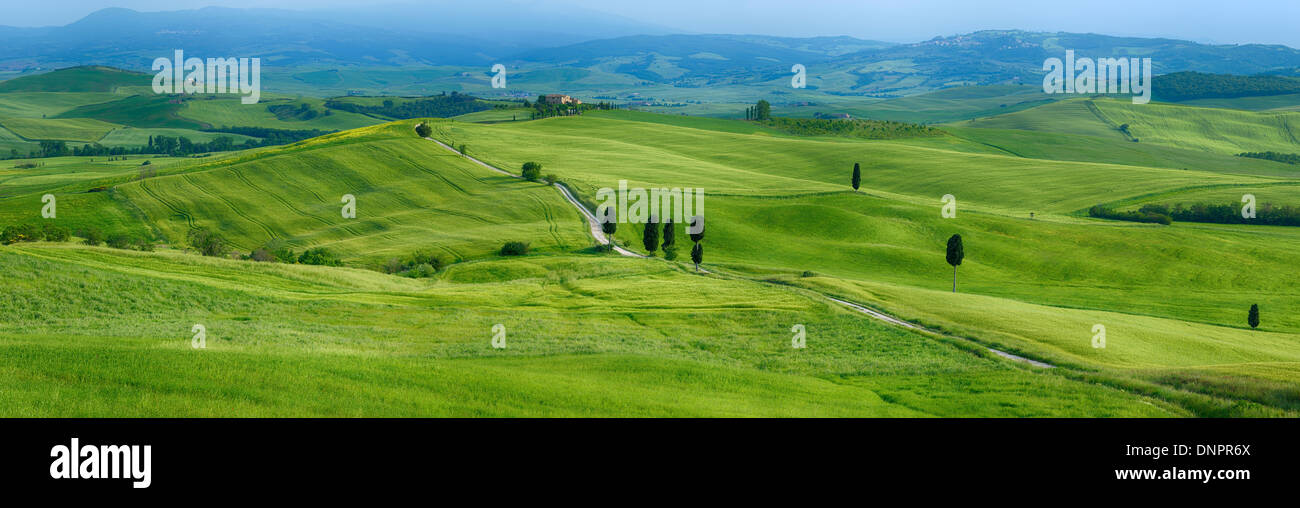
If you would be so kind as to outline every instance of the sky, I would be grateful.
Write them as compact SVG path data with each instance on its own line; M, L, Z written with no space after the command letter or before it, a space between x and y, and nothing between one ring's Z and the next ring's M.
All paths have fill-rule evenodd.
M1220 44L1247 43L1283 44L1300 49L1300 30L1295 29L1300 16L1300 0L1088 0L1084 1L1016 0L647 0L471 0L478 3L501 4L503 8L518 3L564 8L571 6L618 15L690 33L742 33L793 36L841 35L894 42L913 42L985 29L1085 32L1124 36L1165 37ZM68 24L96 10L108 7L123 7L143 11L174 10L208 6L306 9L369 5L407 0L46 0L38 3L7 0L0 10L0 26L46 26ZM434 10L438 2L467 0L423 0L416 4Z

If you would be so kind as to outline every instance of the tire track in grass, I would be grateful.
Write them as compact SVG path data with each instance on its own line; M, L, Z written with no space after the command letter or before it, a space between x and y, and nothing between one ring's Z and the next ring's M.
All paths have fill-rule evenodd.
M558 230L559 228L552 209L539 197L534 194L529 197L537 202L548 225L548 231L559 248L568 248L560 238Z
M315 220L327 226L331 229L337 227L342 229L355 236L365 236L345 224L336 224L318 216L313 215L299 209L286 200L274 193L269 192L251 182L240 170L232 168L232 170L235 174L244 184L261 193L270 197L281 204L292 212L302 217Z
M201 192L223 203L233 211L238 216L262 228L267 234L269 238L277 238L278 236L268 225L251 217L240 210L240 208L226 198L216 194L195 183L191 178L191 174L184 174L180 176L189 184L197 189Z
M195 229L197 226L193 217L186 211L162 198L152 190L148 188L147 184L148 180L143 180L139 182L141 190L177 215L181 216L186 220L187 226L191 229Z

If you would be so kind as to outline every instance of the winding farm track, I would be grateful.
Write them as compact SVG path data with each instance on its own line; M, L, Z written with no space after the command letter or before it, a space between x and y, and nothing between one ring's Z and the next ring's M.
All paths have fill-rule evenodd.
M875 319L897 326L964 341L971 340L927 328L921 325L900 319L861 305L818 293L825 298L835 303ZM579 202L565 186L557 184L553 186L559 190L563 197L586 218L590 233L598 243L604 244L609 241L603 231L598 220L591 211ZM468 155L461 154L450 146L435 139L427 137L425 139L436 143L444 148L465 158L470 161L495 172L515 178L521 177ZM1041 368L1054 368L1053 365L984 346L989 351L1003 358L1024 363ZM622 256L645 258L645 256L616 245L612 248Z

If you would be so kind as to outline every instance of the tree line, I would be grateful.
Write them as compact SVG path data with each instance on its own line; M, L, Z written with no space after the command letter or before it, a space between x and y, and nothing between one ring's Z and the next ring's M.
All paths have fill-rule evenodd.
M255 127L223 127L216 129L205 129L206 132L219 132L243 135L262 139L249 139L238 143L230 136L219 136L208 142L196 142L185 136L150 136L146 144L138 147L117 146L107 147L94 142L78 146L69 146L66 141L52 140L40 141L39 148L24 155L12 148L6 159L27 158L42 158L72 156L112 156L153 154L158 155L183 156L206 153L239 150L287 144L335 132L315 129L298 130L274 129Z
M1089 215L1093 217L1168 225L1175 221L1226 224L1249 224L1291 226L1300 226L1300 208L1288 205L1284 206L1277 206L1271 203L1259 205L1253 218L1242 218L1242 204L1229 202L1224 204L1201 203L1186 205L1181 203L1171 206L1163 204L1146 204L1136 210L1126 211L1119 211L1099 205L1090 208Z
M1300 93L1300 79L1276 76L1246 76L1192 72L1178 72L1153 77L1152 88L1158 100L1167 101L1180 101L1207 98L1231 98L1253 96L1263 96Z
M539 119L560 116L568 116L581 115L583 112L591 110L610 110L618 108L612 103L607 102L574 104L547 104L545 95L539 95L536 101L531 103L524 99L524 107L530 107L534 110L531 113L531 119Z
M1265 151L1267 152L1245 152L1236 155L1240 157L1255 158L1290 164L1300 164L1300 154Z
M324 104L328 108L361 114L375 115L398 119L408 119L424 117L446 118L493 108L473 96L453 91L448 94L444 91L442 95L400 100L400 102L385 98L380 105L363 105L343 99L330 99Z

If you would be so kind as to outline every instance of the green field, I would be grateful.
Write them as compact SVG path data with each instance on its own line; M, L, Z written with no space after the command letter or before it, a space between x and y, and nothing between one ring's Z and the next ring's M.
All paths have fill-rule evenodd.
M26 246L0 248L0 263L15 281L0 311L11 318L0 324L0 370L6 371L2 412L12 416L939 416L976 413L992 416L1175 416L1187 413L1169 403L1026 368L868 321L801 292L753 283L690 275L661 263L593 256L549 256L465 264L428 283L351 270L242 263L174 254L135 254L103 249ZM809 326L809 349L790 350L788 330L793 319ZM507 348L498 351L490 346L493 324L507 326ZM193 324L206 326L206 350L191 350Z
M113 124L87 118L61 119L9 118L0 121L3 126L10 131L28 140L59 140L85 143L96 142L118 126Z
M964 127L1028 130L1088 136L1225 155L1233 155L1243 152L1273 151L1294 152L1300 135L1300 112L1256 112L1155 103L1139 105L1120 99L1072 99L1019 112L967 121L955 124ZM1128 125L1128 135L1118 128Z
M258 104L242 105L237 97L199 96L193 100L186 101L183 108L177 113L183 118L216 127L225 126L251 126L295 130L311 129L328 130L343 130L373 125L383 121L346 111L328 110L329 116L319 116L311 120L281 120L266 108L271 105L284 105L296 107L306 104L315 110L325 112L324 101L319 99L303 98L291 99L287 98L265 97Z
M112 93L123 87L133 87L150 86L152 79L152 75L99 66L81 66L57 70L52 72L24 76L0 82L0 94L12 92L97 92Z
M414 134L418 119L388 123L339 111L302 122L276 117L266 104L317 107L317 99L279 98L243 110L228 98L179 101L131 95L115 106L76 106L61 114L113 119L139 109L149 121L110 131L100 142L128 146L154 135L195 132L169 123L347 130L284 146L191 158L146 157L39 159L35 169L0 163L0 226L49 220L75 230L89 226L149 238L162 245L155 254L54 242L0 245L0 266L10 281L0 307L0 415L11 416L969 416L1009 417L1298 416L1300 410L1300 271L1300 228L1185 223L1166 226L1089 219L1088 206L1237 200L1249 191L1262 203L1298 204L1296 166L1233 156L1240 151L1300 152L1290 114L1084 98L1049 102L1025 87L990 87L858 104L948 123L940 135L883 140L796 136L742 120L602 110L572 117L511 121L517 110L493 110L429 122L435 138L510 173L534 160L590 206L602 187L694 188L706 193L705 273L690 268L686 228L676 230L680 259L624 257L597 249L583 218L554 186L505 176ZM193 228L216 231L242 254L278 238L297 250L324 246L342 257L342 268L203 257L185 248ZM383 274L379 266L421 249L452 263L432 277L415 279ZM920 332L893 326L832 302L828 296L861 304L928 328ZM955 232L966 242L955 295L943 243ZM641 253L642 226L623 223L614 237L620 245ZM504 258L497 252L510 240L530 243L530 255ZM58 219L41 219L41 195L59 197ZM942 218L940 198L949 193L959 202L956 218ZM998 356L989 347L1051 364L1045 369ZM207 327L207 349L190 348L195 323ZM518 80L601 79L599 72L566 78L538 73ZM807 329L807 349L790 347L795 324ZM21 127L92 120L22 118ZM340 215L346 193L356 197L357 218ZM348 83L358 76L324 73L302 77ZM1252 303L1263 310L1258 330L1245 324ZM498 323L508 330L505 349L491 346ZM862 189L848 186L854 162L862 165ZM1093 347L1096 324L1106 327L1106 348Z
M118 189L156 225L170 242L181 242L191 227L201 226L219 230L236 247L247 252L276 237L296 246L326 246L352 260L378 262L422 248L439 250L451 260L462 260L496 251L507 241L524 241L540 252L586 248L592 242L583 236L577 212L563 204L556 193L540 184L522 182L488 171L412 134L409 122L362 129L316 139L281 149L273 149L207 169L119 185ZM341 197L350 194L357 199L357 218L343 219Z

